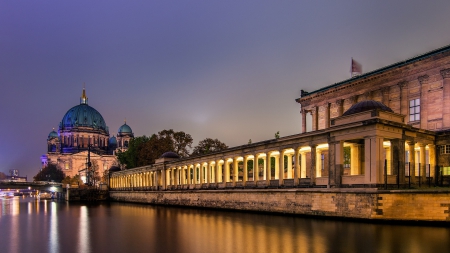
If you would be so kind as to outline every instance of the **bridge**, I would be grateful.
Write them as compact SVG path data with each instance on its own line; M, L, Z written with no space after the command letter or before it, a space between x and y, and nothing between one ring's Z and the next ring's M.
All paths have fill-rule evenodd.
M12 182L2 181L4 182L0 182L0 189L7 189L12 190L12 189L21 191L22 190L36 190L48 192L63 192L62 183L48 182L44 181L28 182Z

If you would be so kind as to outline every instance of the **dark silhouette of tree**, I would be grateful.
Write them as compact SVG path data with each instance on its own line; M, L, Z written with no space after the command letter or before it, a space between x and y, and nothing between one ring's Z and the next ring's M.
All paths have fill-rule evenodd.
M229 148L226 144L216 139L207 138L201 141L200 141L196 147L195 146L191 155L198 155L210 153L219 151Z
M145 136L136 137L130 140L128 150L124 152L117 152L116 155L118 159L120 164L124 165L127 169L133 168L138 166L138 155L142 149L144 144L148 141L149 141L150 138L144 135Z
M67 176L63 179L61 183L65 184L74 185L80 185L84 184L79 175L78 174L73 177Z
M6 175L2 172L0 172L0 180L6 179Z
M176 132L172 129L168 129L170 130L165 130L158 132L158 135L160 139L165 138L169 139L172 143L172 149L167 150L164 152L171 151L172 151L176 153L181 157L187 157L189 156L189 152L188 148L192 148L193 139L190 134L186 134L186 133L182 131Z
M58 167L54 164L50 163L40 171L39 170L38 174L33 177L35 181L46 181L61 182L65 177L65 173Z

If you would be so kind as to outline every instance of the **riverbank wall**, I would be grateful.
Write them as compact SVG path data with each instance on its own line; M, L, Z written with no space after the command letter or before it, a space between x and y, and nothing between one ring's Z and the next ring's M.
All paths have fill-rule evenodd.
M142 203L161 205L214 208L223 209L280 213L299 215L321 216L341 218L350 218L376 220L421 221L440 222L450 222L450 190L393 190L361 189L268 189L264 190L219 190L211 191L207 190L183 191L110 191L110 199L114 201Z

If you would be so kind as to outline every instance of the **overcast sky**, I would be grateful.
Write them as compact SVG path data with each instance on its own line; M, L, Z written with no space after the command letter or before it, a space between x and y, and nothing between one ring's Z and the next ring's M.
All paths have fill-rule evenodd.
M101 112L113 136L126 119L136 136L149 135L170 128L192 134L195 144L206 137L217 138L230 146L246 144L250 138L254 142L273 138L277 130L283 136L299 133L301 129L300 106L294 100L299 97L301 88L309 91L350 78L351 56L361 63L364 73L414 56L450 44L450 1L383 0L379 1L344 0L336 1L265 1L261 0L191 1L112 1L5 0L0 2L0 171L7 173L10 169L19 169L21 174L31 180L40 168L40 156L46 153L46 139L52 128L57 128L66 111L78 104L84 81L90 105Z

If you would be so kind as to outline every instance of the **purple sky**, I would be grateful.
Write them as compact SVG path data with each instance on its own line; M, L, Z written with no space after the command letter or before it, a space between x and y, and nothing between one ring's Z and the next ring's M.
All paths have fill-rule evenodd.
M113 136L126 118L136 136L152 134L164 129L188 132L194 137L194 144L207 137L217 138L231 146L246 144L250 138L254 142L273 138L276 130L283 136L299 133L301 128L300 106L293 100L300 96L300 89L312 90L350 78L350 62L351 56L362 64L364 73L446 45L450 43L450 1L351 1L263 1L259 0L195 1L103 1L9 0L0 2L0 89L0 171L6 172L10 169L19 169L22 176L28 175L30 181L40 167L40 156L46 152L46 139L52 128L56 128L67 110L78 104L84 81L90 105L102 114Z

